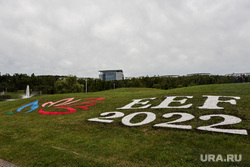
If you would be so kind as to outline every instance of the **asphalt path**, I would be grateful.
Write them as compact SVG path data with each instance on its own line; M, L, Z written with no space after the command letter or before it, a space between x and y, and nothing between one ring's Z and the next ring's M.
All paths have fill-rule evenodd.
M15 165L2 159L0 159L0 167L19 167Z

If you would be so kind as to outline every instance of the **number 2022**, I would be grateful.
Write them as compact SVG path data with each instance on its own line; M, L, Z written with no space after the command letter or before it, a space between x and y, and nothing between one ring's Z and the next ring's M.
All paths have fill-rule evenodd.
M93 119L88 119L88 121L100 122L105 123L112 123L114 120L111 119L119 118L123 117L121 121L124 125L129 126L140 126L151 123L152 122L156 119L156 115L154 113L150 112L137 112L124 116L125 114L121 112L115 111L110 111L112 112L107 112L99 114L103 117L91 118ZM213 117L220 117L224 118L224 121L212 125L206 126L201 126L196 128L199 130L216 132L234 134L244 135L248 135L247 130L243 129L226 129L216 128L216 126L229 125L237 124L243 121L239 118L234 116L222 114L211 114L209 115L204 115L199 117L199 119L204 120L209 120ZM178 123L188 121L194 119L194 115L187 113L173 112L175 113L168 113L163 115L164 118L169 118L175 115L179 115L182 117L176 120L163 123L161 123L153 125L154 127L173 128L184 129L188 130L192 129L192 125L177 125L174 123ZM135 123L131 123L132 118L133 118L138 115L142 115L145 114L146 118L140 122Z

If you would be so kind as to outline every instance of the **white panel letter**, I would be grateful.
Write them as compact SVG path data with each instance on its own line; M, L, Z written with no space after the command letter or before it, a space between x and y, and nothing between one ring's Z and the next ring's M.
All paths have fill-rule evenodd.
M143 109L147 108L151 106L151 104L145 105L150 101L140 102L143 100L150 99L148 100L153 100L156 98L154 97L155 98L151 98L137 99L133 99L133 102L130 103L123 107L119 108L116 109ZM145 106L137 107L131 107L135 105L136 105L140 104L138 105L143 105Z
M157 106L151 108L188 108L192 106L192 104L189 104L181 106L169 106L169 104L173 102L177 102L181 104L184 104L185 103L187 99L177 100L173 100L177 97L182 97L193 98L193 96L167 96L165 100L160 104Z
M224 109L223 107L219 107L216 105L220 102L228 102L233 105L236 105L236 100L233 100L236 99L240 99L240 97L226 96L209 96L205 95L202 97L207 97L207 99L204 104L204 105L198 108L203 109ZM235 98L232 100L219 100L220 97L233 98Z

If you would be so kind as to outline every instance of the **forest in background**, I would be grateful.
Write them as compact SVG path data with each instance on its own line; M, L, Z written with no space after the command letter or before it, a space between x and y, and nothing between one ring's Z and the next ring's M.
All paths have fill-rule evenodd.
M201 75L193 76L165 77L156 76L152 77L146 77L112 81L105 81L98 79L89 78L78 78L75 76L70 75L68 76L51 76L53 75L36 76L33 74L30 76L26 74L17 74L12 75L6 74L0 76L0 92L15 92L19 90L25 90L28 84L32 92L38 92L41 94L71 93L84 92L86 91L86 79L87 79L87 92L94 92L125 87L143 87L147 88L168 89L184 87L199 85L211 84L234 83L234 77L232 76L209 75L199 76Z

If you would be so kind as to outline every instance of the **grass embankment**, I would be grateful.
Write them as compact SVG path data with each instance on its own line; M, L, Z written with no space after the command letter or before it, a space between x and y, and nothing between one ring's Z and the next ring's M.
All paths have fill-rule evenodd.
M231 84L198 86L168 90L139 88L119 89L92 93L51 95L0 103L0 158L7 160L21 166L136 166L249 166L250 162L249 144L250 96L250 83L244 84ZM106 97L102 103L98 102L87 110L82 110L78 107L76 112L70 114L58 115L43 115L38 113L38 110L42 108L47 111L69 111L61 108L42 107L43 103L51 101L55 102L59 100L72 97L76 98L73 100L100 97ZM130 103L134 99L157 97L148 103L157 106L163 101L165 96L194 96L187 100L184 104L193 104L189 109L154 109L150 107L145 109L133 109L125 110L117 109ZM141 126L129 127L122 123L122 117L113 119L112 123L91 122L87 119L99 117L101 113L107 112L118 111L127 115L138 112L153 112L156 116L155 121ZM246 129L249 135L244 135L230 134L197 130L197 127L202 126L215 124L223 121L223 118L212 118L208 121L200 120L199 117L211 114L223 114L235 116L243 120L241 123L232 125L218 126L217 128L226 129ZM203 105L206 99L203 95L238 96L242 99L236 100L238 104L232 105L229 103L220 103L217 105L225 108L222 110L199 109L198 107ZM175 115L170 118L163 118L163 114L176 112L192 114L195 118L191 120L180 123L176 123L176 125L191 125L192 129L187 130L172 128L157 128L152 125L177 120L181 116ZM239 162L203 162L199 159L201 154L207 154L222 155L224 159L228 154L241 154L243 159ZM31 108L27 107L20 112L15 111L19 108L38 99L39 108L29 113L23 114ZM131 123L137 123L144 120L145 115L141 114L131 119ZM182 104L176 102L171 104L177 106ZM143 105L136 105L132 107L139 107Z

